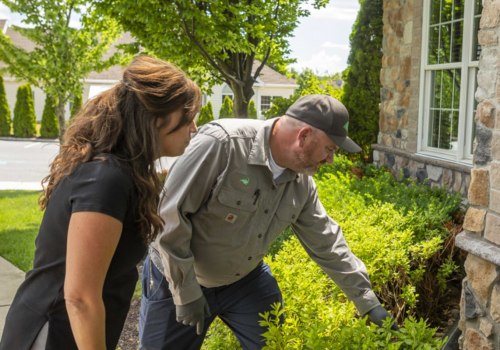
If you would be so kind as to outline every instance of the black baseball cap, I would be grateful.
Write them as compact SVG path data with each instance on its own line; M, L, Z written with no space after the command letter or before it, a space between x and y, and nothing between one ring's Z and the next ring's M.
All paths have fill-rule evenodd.
M325 132L336 145L350 153L356 153L361 151L361 147L348 137L349 114L345 106L338 100L328 95L312 94L301 97L293 104L289 107L285 114L289 116L302 121L312 126Z

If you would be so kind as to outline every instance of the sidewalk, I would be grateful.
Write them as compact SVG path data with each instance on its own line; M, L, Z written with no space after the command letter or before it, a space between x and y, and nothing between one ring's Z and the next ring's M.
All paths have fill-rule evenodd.
M2 334L4 326L5 320L6 315L12 301L19 285L24 281L25 273L16 267L6 260L4 258L0 257L0 326L0 334Z

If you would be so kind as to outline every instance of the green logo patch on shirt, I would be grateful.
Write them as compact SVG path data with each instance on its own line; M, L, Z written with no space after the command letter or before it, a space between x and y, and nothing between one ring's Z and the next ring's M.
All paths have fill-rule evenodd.
M247 177L242 177L244 178L240 178L241 183L245 185L246 186L250 183L250 179Z

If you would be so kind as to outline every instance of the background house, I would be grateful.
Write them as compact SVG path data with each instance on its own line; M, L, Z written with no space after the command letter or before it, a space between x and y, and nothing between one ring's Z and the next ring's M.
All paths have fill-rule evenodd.
M500 349L500 0L428 0L416 1L384 0L383 54L381 76L382 83L378 143L373 146L375 163L389 167L394 173L427 181L433 186L439 186L461 193L468 202L463 231L455 238L456 245L468 252L465 268L467 276L463 282L460 325L462 349Z
M263 118L263 113L270 107L273 97L289 97L297 87L294 80L288 78L265 65L254 86L254 90L255 94L252 98L256 106L259 118ZM121 79L123 67L116 65L104 71L100 72L91 72L85 80L83 84L83 102L92 97L109 88ZM214 117L218 118L219 113L223 100L226 95L232 98L233 94L231 90L227 84L213 86L212 94L204 96L203 101L204 105L210 100L213 107ZM6 20L0 20L0 28L6 35L10 37L15 45L28 51L34 48L33 43L21 35L8 25ZM25 83L10 76L4 76L4 81L8 103L13 112L16 100L16 95L18 87ZM45 101L45 93L40 89L32 86L34 97L36 120L40 120L42 115ZM114 45L133 42L133 38L126 32ZM0 68L6 66L1 61ZM69 116L69 106L66 114ZM259 63L255 62L254 68ZM109 54L113 52L112 48Z

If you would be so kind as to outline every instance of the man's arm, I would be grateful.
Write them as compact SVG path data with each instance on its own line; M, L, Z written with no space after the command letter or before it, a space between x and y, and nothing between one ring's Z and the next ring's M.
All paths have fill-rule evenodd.
M340 226L329 217L318 198L315 184L311 178L309 184L310 188L308 200L297 220L292 226L298 238L311 258L326 272L343 291L349 299L353 301L361 315L364 315L381 304L372 289L365 265L350 250L345 240Z
M165 194L159 206L160 215L165 221L164 227L153 246L160 252L165 276L169 283L175 305L182 305L188 304L202 297L202 291L196 279L194 268L194 258L190 248L192 229L190 218L209 198L211 190L225 167L228 157L225 144L220 142L217 138L203 134L198 134L193 139L183 156L179 157L170 170L165 185Z

